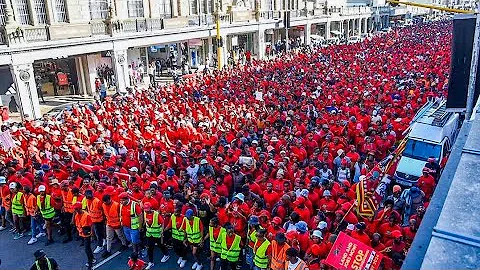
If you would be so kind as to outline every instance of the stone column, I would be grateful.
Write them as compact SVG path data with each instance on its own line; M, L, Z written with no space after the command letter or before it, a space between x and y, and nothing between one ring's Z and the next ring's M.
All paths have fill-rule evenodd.
M258 59L263 59L265 56L265 29L259 29L255 36L254 34L254 39L256 39L256 46L258 50ZM255 37L256 35L256 38Z
M123 49L119 50L114 50L113 54L112 55L112 65L114 69L116 80L117 93L126 93L126 89L127 87L131 87L130 82L130 80L128 70L127 55L127 51L126 49Z
M329 20L327 20L325 28L325 39L329 39L331 34L331 21Z
M206 57L207 55L207 59L205 59L205 60L209 59L211 64L213 60L212 54L213 56L213 38L215 37L210 36L209 38L208 36L207 43L207 49L208 51ZM205 63L207 62L206 60Z
M310 45L311 41L310 37L311 35L311 30L312 24L309 22L307 22L305 26L304 33L304 41L305 45Z
M36 88L36 85L33 67L32 63L20 63L22 64L13 63L10 67L11 72L12 76L15 86L16 94L15 98L21 114L23 120L30 120L40 118L41 116L40 106Z
M363 18L359 18L358 21L358 32L357 36L360 36L362 33L361 29L362 23Z

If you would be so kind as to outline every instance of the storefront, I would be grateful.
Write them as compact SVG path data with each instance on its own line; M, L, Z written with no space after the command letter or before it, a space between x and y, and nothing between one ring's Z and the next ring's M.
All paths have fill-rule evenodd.
M35 79L40 92L45 96L50 96L73 95L80 94L78 83L77 71L74 57L69 57L65 58L40 60L33 63Z
M110 88L115 86L115 75L114 71L112 67L112 51L107 51L99 53L86 55L86 58L88 65L87 69L89 86L87 88L92 94L95 90L95 81L97 77L104 82L106 87Z

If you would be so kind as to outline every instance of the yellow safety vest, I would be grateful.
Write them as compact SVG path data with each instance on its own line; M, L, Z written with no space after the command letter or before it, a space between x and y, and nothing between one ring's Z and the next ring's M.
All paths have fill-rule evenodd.
M54 217L55 215L55 211L53 207L51 205L51 196L46 194L44 204L44 208L42 208L41 199L39 194L37 197L37 205L40 210L41 213L43 218L46 219L50 219Z
M227 232L226 231L223 227L220 227L220 230L216 240L214 237L214 228L210 226L209 227L209 234L210 246L210 250L220 254L222 250L221 247L221 242L220 242L222 234Z
M136 203L132 201L131 203L130 212L131 223L130 227L133 231L134 230L139 228L139 220L135 210ZM120 216L122 212L122 210L123 205L121 204L120 204Z
M189 221L185 216L183 222L186 222L186 228L185 226L187 236L187 240L191 243L196 244L200 243L202 239L201 238L200 225L199 227L200 221L201 220L197 217L194 217L193 222L193 229L191 226Z
M23 215L24 213L24 206L21 201L21 198L23 194L22 192L17 192L12 201L12 213L16 215Z
M227 239L227 234L226 232L222 234L221 239L221 259L227 260L230 262L237 262L239 259L240 254L241 250L240 246L241 238L239 235L235 234L235 237L230 248L227 248L226 237Z
M148 215L145 213L144 212L144 217L146 228L146 236L149 237L160 238L162 231L162 229L161 224L158 224L158 218L159 214L157 211L153 211L153 221L151 225L148 225L146 216Z
M254 261L255 266L259 268L264 269L268 267L268 257L266 256L266 252L268 247L270 244L270 243L266 238L265 240L256 250L254 249ZM254 248L255 248L257 245L258 239L255 243Z
M182 226L181 224L180 228L175 227L177 226L176 220L177 216L174 214L171 215L172 233L172 238L177 240L180 241L184 241L185 237L183 231L181 230ZM183 219L182 221L184 221Z

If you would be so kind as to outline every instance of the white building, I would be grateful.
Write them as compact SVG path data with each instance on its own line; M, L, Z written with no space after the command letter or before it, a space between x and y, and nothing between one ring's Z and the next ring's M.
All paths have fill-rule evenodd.
M264 57L266 42L275 42L286 37L283 20L285 10L291 10L291 20L290 37L299 37L309 44L311 34L321 35L327 39L335 35L358 35L388 26L389 7L373 7L371 2L360 7L348 6L345 0L175 0L0 0L0 23L1 27L0 44L0 92L3 104L7 105L12 96L16 99L22 114L34 118L41 117L37 88L37 84L45 95L52 95L54 91L59 95L78 94L91 95L95 88L95 77L113 78L118 89L124 89L131 84L129 77L129 65L147 64L156 59L166 60L170 54L183 56L191 67L202 65L215 54L215 38L216 32L214 16L217 5L221 24L220 31L223 41L223 57L229 52L240 48L251 51L255 57ZM66 74L74 87L69 88L61 85L62 80L58 81L58 72Z

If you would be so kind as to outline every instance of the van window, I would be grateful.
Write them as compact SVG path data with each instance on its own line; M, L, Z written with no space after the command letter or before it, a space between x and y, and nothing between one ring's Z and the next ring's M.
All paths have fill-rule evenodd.
M414 140L409 139L406 144L406 147L402 155L411 158L424 161L428 161L427 160L429 156L433 156L437 158L437 159L440 158L441 152L441 147L440 145Z

